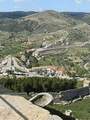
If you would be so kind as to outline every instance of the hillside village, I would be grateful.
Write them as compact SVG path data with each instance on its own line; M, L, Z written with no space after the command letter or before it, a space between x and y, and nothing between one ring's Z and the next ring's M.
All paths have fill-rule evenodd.
M45 76L50 77L59 77L61 78L70 77L65 75L65 71L64 68L61 68L53 66L48 66L34 67L30 69L26 68L23 63L20 63L22 62L18 59L14 57L9 55L10 56L5 57L5 58L2 62L1 60L0 69L1 67L0 71L0 75L2 76L6 76L10 74L13 75L13 74L17 76L18 77L36 77L34 76L43 77L47 77Z

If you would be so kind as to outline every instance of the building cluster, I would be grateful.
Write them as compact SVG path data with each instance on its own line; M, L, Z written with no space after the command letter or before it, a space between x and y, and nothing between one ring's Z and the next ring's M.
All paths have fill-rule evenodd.
M49 66L41 66L43 67L38 67L32 68L32 70L30 71L34 72L39 75L43 77L51 77L64 78L69 78L69 77L66 73L65 69L63 67Z
M28 68L24 65L23 64L18 58L14 57L9 55L9 56L6 57L1 61L0 66L0 76L5 76L13 74L17 76L15 77L50 77L65 78L70 79L68 75L67 76L66 71L64 67L52 66L48 66L34 67L30 69Z

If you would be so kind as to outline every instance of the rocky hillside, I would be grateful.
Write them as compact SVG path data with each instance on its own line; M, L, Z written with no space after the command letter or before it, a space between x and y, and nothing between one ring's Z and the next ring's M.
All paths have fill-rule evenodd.
M90 71L90 21L90 13L84 13L64 12L60 13L55 11L47 10L49 11L37 12L22 12L4 13L0 13L0 54L1 58L4 56L11 54L16 55L20 57L21 52L24 54L25 51L29 51L31 48L35 49L34 54L38 53L37 57L38 61L38 65L56 65L63 66L68 70L70 69L73 73L77 72L78 74L82 73L89 74L88 71ZM31 55L30 53L29 56ZM32 57L28 58L29 59Z

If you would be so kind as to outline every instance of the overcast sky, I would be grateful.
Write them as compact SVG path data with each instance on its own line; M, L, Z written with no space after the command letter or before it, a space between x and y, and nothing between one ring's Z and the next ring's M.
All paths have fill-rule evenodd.
M0 11L32 11L32 10L36 11L51 10L65 11L69 11L84 12L90 12L90 0L0 0Z

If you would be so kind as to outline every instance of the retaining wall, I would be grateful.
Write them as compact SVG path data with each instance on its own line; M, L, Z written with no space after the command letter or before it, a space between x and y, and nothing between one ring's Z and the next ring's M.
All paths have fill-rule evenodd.
M81 87L83 88L76 89L72 89L64 91L61 91L59 94L58 92L54 98L54 103L59 103L61 101L68 101L73 100L77 98L82 97L89 95L90 95L90 87Z

